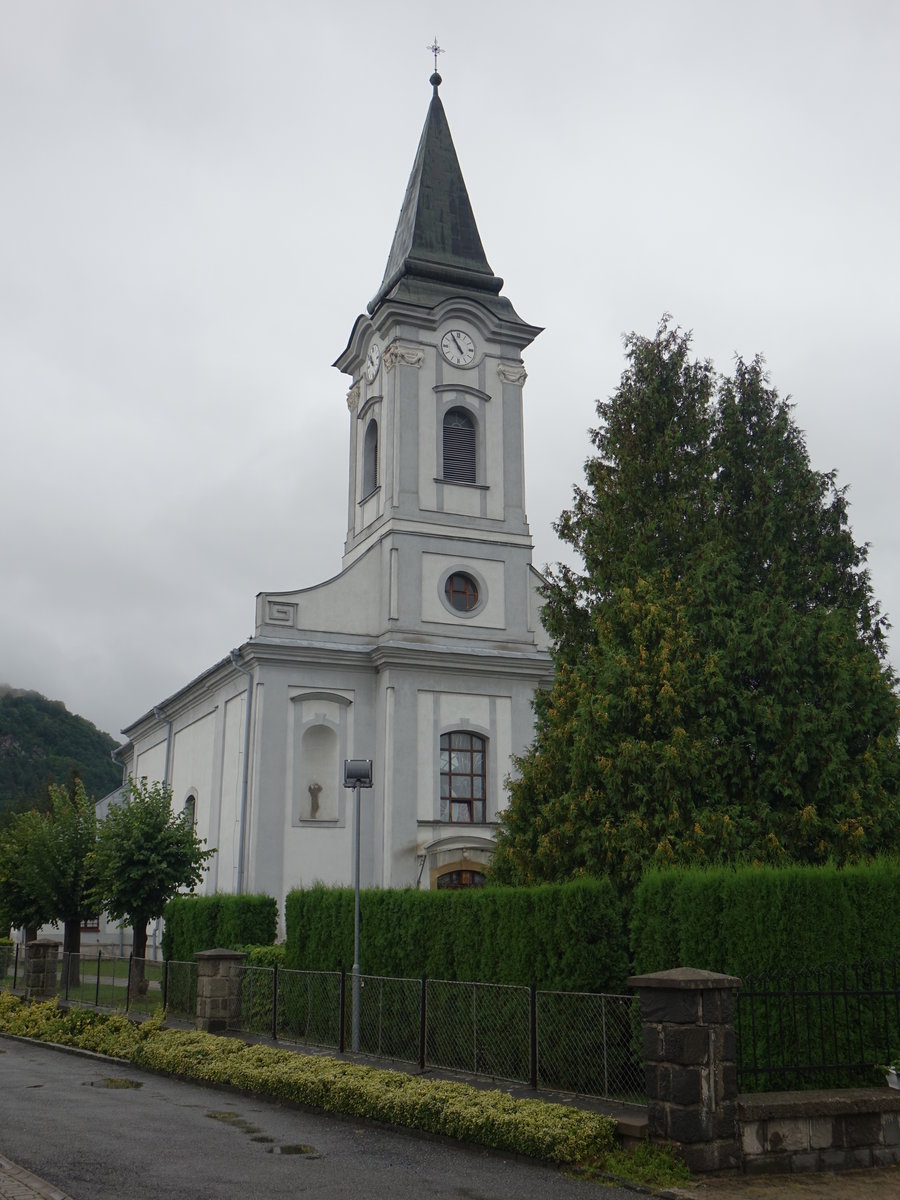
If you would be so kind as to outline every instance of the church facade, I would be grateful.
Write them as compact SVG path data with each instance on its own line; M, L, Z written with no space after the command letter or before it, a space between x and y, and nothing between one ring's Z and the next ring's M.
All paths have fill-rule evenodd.
M353 869L353 794L343 788L343 761L350 758L373 759L374 787L361 795L361 885L441 887L479 883L489 859L513 757L528 748L533 730L532 696L552 675L524 504L523 352L541 330L520 319L487 262L438 92L441 77L433 75L433 93L381 286L334 365L349 377L348 527L341 572L318 586L257 596L255 636L128 727L118 756L129 775L168 782L176 808L192 811L198 833L216 848L202 891L285 893L296 885L350 883Z

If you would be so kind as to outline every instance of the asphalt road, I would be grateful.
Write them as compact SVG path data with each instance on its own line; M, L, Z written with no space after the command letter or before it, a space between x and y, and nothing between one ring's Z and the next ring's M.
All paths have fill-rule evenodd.
M466 1200L635 1200L635 1192L572 1179L549 1167L348 1120L290 1109L265 1101L177 1081L96 1059L68 1054L44 1045L0 1039L0 1152L78 1200L270 1200L307 1194L319 1200L352 1197L364 1200L418 1200L444 1197Z

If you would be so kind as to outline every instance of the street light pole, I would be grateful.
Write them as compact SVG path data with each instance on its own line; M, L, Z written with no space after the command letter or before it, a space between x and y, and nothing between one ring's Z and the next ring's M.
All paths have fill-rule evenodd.
M361 786L358 779L354 788L355 798L355 859L354 882L355 903L354 910L354 960L352 970L352 1051L358 1054L360 1041L360 974L359 951L360 916L360 796Z
M358 1053L360 1044L360 971L359 952L360 930L360 847L361 843L360 822L361 813L360 792L363 787L372 788L372 760L344 760L344 788L353 788L355 796L354 894L354 960L352 970L352 1015L351 1050Z

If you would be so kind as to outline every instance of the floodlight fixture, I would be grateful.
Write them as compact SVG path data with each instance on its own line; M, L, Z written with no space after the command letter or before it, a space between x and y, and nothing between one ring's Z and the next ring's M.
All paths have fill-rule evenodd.
M344 775L343 786L348 789L358 787L370 789L373 785L373 762L369 759L352 759L344 761Z

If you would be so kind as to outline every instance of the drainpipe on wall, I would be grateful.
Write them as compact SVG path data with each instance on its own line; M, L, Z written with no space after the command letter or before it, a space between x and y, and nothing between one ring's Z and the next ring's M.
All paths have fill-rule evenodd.
M168 718L164 711L160 707L155 707L153 711L157 720L167 724L167 734L164 773L164 778L163 782L168 785L170 781L170 759L172 736L172 719Z
M247 676L247 693L245 707L244 739L241 790L239 832L237 882L236 888L237 894L243 894L246 814L248 789L249 769L250 725L252 697L253 673L239 662L239 649L232 649L231 660L234 668Z
M116 747L110 752L110 756L113 763L121 768L122 772L122 784L124 785L127 781L127 770L126 766L118 756L119 755L120 747Z

